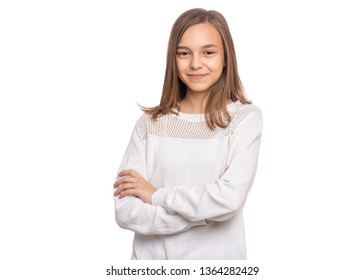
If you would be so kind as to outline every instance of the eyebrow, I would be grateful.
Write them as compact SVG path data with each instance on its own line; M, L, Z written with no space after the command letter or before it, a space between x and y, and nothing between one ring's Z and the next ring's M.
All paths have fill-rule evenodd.
M205 49L208 48L218 48L218 46L214 44L208 44L201 47ZM190 49L186 46L178 46L177 49Z

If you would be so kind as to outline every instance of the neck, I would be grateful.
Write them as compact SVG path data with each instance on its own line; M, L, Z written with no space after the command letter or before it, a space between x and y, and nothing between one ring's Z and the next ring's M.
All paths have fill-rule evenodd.
M186 95L184 99L180 102L180 111L184 113L195 114L201 114L205 113L205 110L208 97L208 94L192 93L193 94L186 93Z

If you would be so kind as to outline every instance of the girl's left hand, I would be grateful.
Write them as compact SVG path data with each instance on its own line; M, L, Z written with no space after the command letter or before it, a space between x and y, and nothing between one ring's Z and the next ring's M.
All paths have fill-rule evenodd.
M151 204L151 198L156 189L151 185L141 176L135 171L130 169L131 170L123 170L117 175L122 178L117 180L114 184L114 188L117 188L114 194L115 196L119 196L119 199L129 195L133 195L140 198L143 202Z

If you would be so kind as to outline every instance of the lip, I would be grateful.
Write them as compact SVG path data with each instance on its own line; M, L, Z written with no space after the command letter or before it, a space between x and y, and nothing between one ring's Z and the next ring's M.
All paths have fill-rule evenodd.
M189 74L188 77L192 80L201 80L208 75L206 74Z

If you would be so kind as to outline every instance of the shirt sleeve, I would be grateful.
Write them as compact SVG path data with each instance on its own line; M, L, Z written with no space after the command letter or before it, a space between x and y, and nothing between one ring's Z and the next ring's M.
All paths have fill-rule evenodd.
M195 221L191 221L176 213L169 213L165 208L156 205L152 205L145 203L137 197L133 196L128 196L121 199L117 196L114 196L115 208L115 218L118 225L122 228L146 235L167 235L174 234L185 231L194 226L206 224L205 220ZM146 139L142 137L140 130L137 123L132 135L121 164L119 168L118 173L122 170L129 169L133 169L145 178L147 178L146 157Z
M177 186L165 188L161 188L154 193L152 197L152 204L164 207L168 212L177 213L189 220L196 221L205 219L213 221L225 221L233 217L244 205L254 180L257 168L259 151L263 124L261 111L257 108L243 118L234 130L229 140L228 165L226 170L222 176L216 181L202 185L190 186Z

